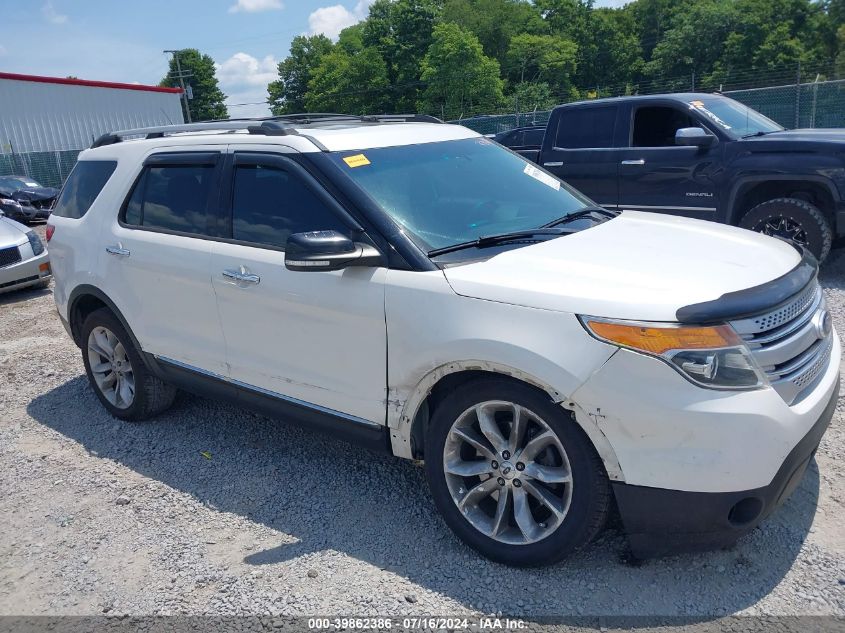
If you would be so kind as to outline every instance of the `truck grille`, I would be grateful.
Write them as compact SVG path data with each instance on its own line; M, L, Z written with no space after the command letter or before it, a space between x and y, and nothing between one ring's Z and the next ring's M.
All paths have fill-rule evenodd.
M9 247L11 248L0 249L0 268L12 265L21 261L21 256L18 247Z
M730 322L732 326L746 342L758 364L767 375L772 386L789 405L793 404L814 386L814 382L824 371L829 361L833 344L833 333L822 290L815 279L803 290L785 302L766 313Z

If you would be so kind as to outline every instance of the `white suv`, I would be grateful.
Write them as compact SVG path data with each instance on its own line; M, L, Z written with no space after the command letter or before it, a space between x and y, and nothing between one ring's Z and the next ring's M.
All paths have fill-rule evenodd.
M81 352L93 390L110 413L125 420L143 420L170 407L177 387L229 400L424 463L432 494L444 518L461 539L489 557L515 566L554 563L593 538L615 505L638 557L728 544L753 528L796 487L833 414L839 387L840 344L826 309L813 258L785 242L733 227L669 216L602 209L542 169L468 129L418 117L357 117L304 115L272 120L208 123L107 134L81 155L50 220L57 309Z

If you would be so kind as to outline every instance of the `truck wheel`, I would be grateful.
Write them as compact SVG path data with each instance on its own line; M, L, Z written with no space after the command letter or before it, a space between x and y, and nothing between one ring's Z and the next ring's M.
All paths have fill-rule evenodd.
M787 239L809 250L820 263L826 258L831 248L833 237L832 227L820 209L807 201L796 198L779 198L764 202L754 207L744 215L740 222L741 227L769 235Z
M434 412L426 437L425 468L435 504L449 526L467 544L494 561L515 566L539 566L557 562L592 539L604 525L611 502L609 483L602 464L591 443L567 412L534 388L502 379L486 379L473 382L447 396Z
M117 418L135 421L145 420L169 408L175 399L176 388L164 382L149 372L120 321L108 309L100 309L91 313L84 321L81 332L84 345L82 353L86 374L97 396L108 411Z

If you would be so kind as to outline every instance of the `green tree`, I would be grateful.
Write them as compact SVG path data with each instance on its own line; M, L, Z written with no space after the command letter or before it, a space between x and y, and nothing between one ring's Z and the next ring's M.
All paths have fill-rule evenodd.
M500 78L500 69L497 61L486 56L477 37L454 23L441 23L434 28L432 43L422 62L421 79L427 84L418 105L420 110L449 119L471 114L495 111L503 102L503 82Z
M508 98L513 101L514 106L512 110L520 112L528 112L549 110L555 106L561 100L553 94L548 83L542 82L525 82L515 86ZM574 99L578 98L578 93L572 87L568 97Z
M535 35L524 33L511 38L506 58L508 71L506 75L513 84L544 82L548 88L561 95L568 93L572 87L572 78L576 69L577 47L575 43L554 35Z
M312 36L298 36L293 39L290 49L290 54L278 66L279 79L270 83L268 87L268 101L271 111L275 115L305 111L305 106L309 82L312 77L312 72L320 65L322 58L333 50L333 43L324 35L320 34Z
M523 0L446 0L442 14L442 21L453 22L470 31L478 37L487 56L497 59L504 68L506 64L506 56L513 36L525 34L548 34L548 28L542 18L540 11L532 4Z
M441 10L441 0L377 0L371 6L362 30L363 45L377 50L386 64L389 81L392 87L390 108L394 111L413 111L420 89L421 62L432 41L433 28Z
M310 111L337 112L352 114L383 113L389 102L389 85L386 66L378 51L373 48L365 48L354 54L349 53L343 48L337 47L332 51L323 57L318 67L313 71L305 101L306 108Z
M188 101L191 121L201 121L228 118L228 112L224 102L227 96L220 90L216 76L214 62L209 55L200 53L197 49L190 48L177 51L182 74L192 74L184 80L186 85L190 85L194 97ZM166 87L179 87L180 83L177 74L177 63L175 57L170 59L168 75L161 80L160 85Z

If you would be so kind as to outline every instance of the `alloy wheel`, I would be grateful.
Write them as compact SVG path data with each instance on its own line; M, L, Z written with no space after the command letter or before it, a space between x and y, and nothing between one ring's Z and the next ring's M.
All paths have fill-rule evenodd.
M780 216L769 218L759 223L755 229L757 231L770 236L783 238L793 242L803 247L808 247L808 238L806 233L801 224L790 218Z
M501 543L520 545L537 542L552 534L562 524L568 513L572 497L573 479L569 460L562 443L550 426L539 416L525 407L509 401L486 401L467 409L453 424L444 444L443 465L447 485L454 502L466 520L481 533Z
M135 393L135 382L133 369L125 348L113 332L101 325L91 330L88 338L87 349L89 364L96 385L105 398L114 406L120 409L127 409L133 404Z

